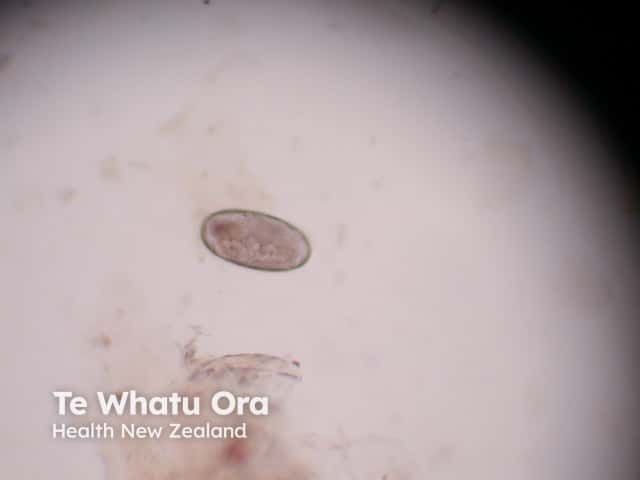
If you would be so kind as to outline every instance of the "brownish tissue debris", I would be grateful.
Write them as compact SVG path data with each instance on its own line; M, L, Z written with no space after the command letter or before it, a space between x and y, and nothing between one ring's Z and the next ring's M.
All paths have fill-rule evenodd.
M103 160L100 165L100 175L103 180L113 182L117 182L121 180L121 173L117 157L111 155Z
M107 480L357 480L361 479L412 480L423 477L414 475L411 459L398 441L375 435L354 438L343 433L341 428L339 437L306 433L291 426L294 420L299 421L300 417L290 415L290 390L301 382L300 361L262 353L243 353L218 356L198 354L195 338L181 347L181 367L171 375L163 371L163 393L176 392L190 398L199 398L202 409L198 415L147 416L117 415L106 419L118 431L122 425L161 426L168 427L171 422L192 428L210 422L216 425L234 427L246 421L246 437L203 439L137 438L133 439L117 437L101 444ZM269 400L269 414L264 416L242 415L217 416L206 405L213 394L222 390L245 396L267 396ZM323 412L309 411L308 415L316 415ZM114 387L113 392L123 391Z
M110 336L105 334L100 334L102 335L99 335L93 339L94 343L97 347L106 348L104 349L111 347L112 343L112 340Z
M170 379L171 390L191 398L198 397L202 406L200 414L195 416L145 417L125 415L110 418L112 425L135 423L139 425L166 425L170 422L193 427L210 422L215 425L234 426L246 422L247 438L189 439L176 440L165 437L157 439L116 439L105 442L103 452L108 480L130 480L137 479L158 480L180 479L199 480L310 480L314 477L310 469L297 453L283 417L284 393L300 379L299 368L293 361L275 356L252 353L201 357L196 354L195 341L190 341L182 350L183 377ZM269 397L270 412L267 416L238 415L216 416L207 408L207 402L216 391L227 390L239 395L265 395Z
M212 214L205 219L202 226L202 239L206 246L216 255L230 262L243 266L260 270L279 271L290 270L301 266L308 260L311 250L309 242L303 233L297 228L281 219L263 213L244 210L224 210Z
M59 192L58 197L61 204L66 205L72 202L75 198L77 194L77 192L74 188L68 187Z

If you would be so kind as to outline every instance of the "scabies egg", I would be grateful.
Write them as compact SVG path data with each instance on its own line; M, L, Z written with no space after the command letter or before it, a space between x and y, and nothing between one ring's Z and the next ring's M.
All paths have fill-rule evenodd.
M308 259L311 252L309 241L300 229L279 218L264 213L245 210L223 210L209 215L204 221L202 227L202 238L204 243L214 254L223 259L236 264L250 268L273 271L283 271L301 267Z

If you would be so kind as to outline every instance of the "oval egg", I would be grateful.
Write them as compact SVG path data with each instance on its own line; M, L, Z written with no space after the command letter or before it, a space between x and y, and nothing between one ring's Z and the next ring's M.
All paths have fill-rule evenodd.
M210 215L203 221L202 232L202 239L205 244L214 254L227 261L249 268L272 271L285 271L300 267L308 260L311 250L310 245L306 237L298 228L283 220L264 213L245 210L223 210Z

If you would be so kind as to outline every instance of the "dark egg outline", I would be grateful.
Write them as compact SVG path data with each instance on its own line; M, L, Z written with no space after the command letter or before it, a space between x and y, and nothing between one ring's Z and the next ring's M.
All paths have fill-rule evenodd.
M227 262L246 268L254 270L274 272L285 272L297 269L305 265L311 256L312 251L311 244L307 236L301 229L281 218L260 211L241 209L224 209L212 213L206 216L202 222L201 229L201 238L206 248L212 252L217 257ZM216 216L226 214L235 214L233 213L250 214L265 217L274 220L283 224L287 227L293 230L301 236L307 248L307 253L301 262L294 266L289 268L269 268L253 266L229 259L224 257L217 252L213 246L208 244L206 237L206 228L209 221Z

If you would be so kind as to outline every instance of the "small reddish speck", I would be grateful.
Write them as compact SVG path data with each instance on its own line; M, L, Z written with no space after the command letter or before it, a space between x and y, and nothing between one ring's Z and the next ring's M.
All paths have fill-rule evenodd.
M224 456L228 463L235 464L242 464L246 462L248 458L249 454L247 444L241 440L232 440L226 447L224 451Z

